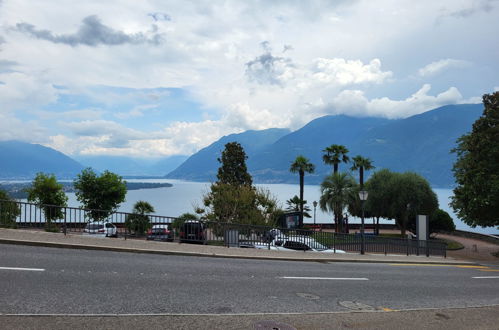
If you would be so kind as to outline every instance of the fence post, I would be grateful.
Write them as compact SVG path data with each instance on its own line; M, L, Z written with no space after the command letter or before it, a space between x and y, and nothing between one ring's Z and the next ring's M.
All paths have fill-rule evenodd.
M336 249L335 240L336 233L334 232L332 233L333 237L333 247L334 253L336 253Z
M406 240L407 252L407 256L409 256L409 237L408 235Z
M64 234L66 237L67 231L66 219L67 215L67 208L64 208Z

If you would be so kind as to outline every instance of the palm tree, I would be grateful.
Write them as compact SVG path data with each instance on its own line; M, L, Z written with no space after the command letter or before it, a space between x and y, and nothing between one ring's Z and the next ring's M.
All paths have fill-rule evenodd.
M352 198L352 194L355 194L355 190L356 184L354 179L347 173L333 173L325 178L321 185L321 196L319 202L321 210L328 212L333 212L336 226L336 232L343 232L343 225L340 220L344 209Z
M125 222L126 228L132 232L134 232L139 235L144 233L148 229L151 227L150 219L148 215L155 212L154 207L149 203L145 201L137 201L134 205L133 209L131 214L127 215Z
M300 208L303 203L303 213L304 217L311 218L310 214L308 212L312 211L311 210L307 205L307 201L305 200L300 200L300 199L296 194L294 197L286 201L286 203L288 206L286 210L288 211L292 211L297 212L301 210Z
M348 163L350 158L346 155L349 151L345 146L334 144L326 148L322 151L324 152L323 159L324 163L329 165L333 165L333 174L338 172L339 163L343 162L344 163Z
M375 168L372 164L372 162L369 158L365 158L359 155L358 155L353 158L352 157L353 164L351 168L352 172L353 171L359 170L360 188L361 190L363 189L364 179L364 170L368 171Z
M304 201L304 177L305 173L313 173L315 170L315 166L308 161L310 160L300 154L291 165L290 172L295 173L299 173L300 183L300 201ZM303 225L303 203L300 203L300 217L299 226L302 227Z

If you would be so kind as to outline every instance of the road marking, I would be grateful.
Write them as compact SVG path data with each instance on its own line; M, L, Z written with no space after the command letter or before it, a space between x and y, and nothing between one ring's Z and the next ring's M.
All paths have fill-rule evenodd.
M474 279L499 279L499 276L481 276L479 277L471 277Z
M437 267L452 267L455 265L439 264L421 264L411 263L409 264L390 264L390 266L420 266Z
M279 277L277 278L286 279L294 279L313 280L345 280L362 281L366 281L369 279L367 278L339 278L321 277L296 277L287 276L283 277Z
M0 267L0 270L8 270L25 271L39 271L37 272L45 271L45 269L33 268L27 268L9 267Z
M499 269L480 269L480 271L489 272L499 272Z
M396 310L389 308L382 307L382 310L387 312L391 312L396 311Z
M466 268L481 269L486 269L490 267L484 266L479 266L463 265L459 265L455 267L462 268Z

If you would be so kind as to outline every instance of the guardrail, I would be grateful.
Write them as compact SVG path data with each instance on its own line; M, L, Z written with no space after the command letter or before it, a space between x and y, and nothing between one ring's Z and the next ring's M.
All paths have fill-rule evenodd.
M341 234L330 232L298 229L294 230L277 228L270 226L260 226L244 224L225 223L213 221L188 221L174 230L171 225L176 218L156 215L146 215L152 225L169 225L168 235L157 235L161 239L183 243L195 243L216 245L229 247L308 251L312 249L320 251L325 250L352 252L360 252L362 240L360 234ZM37 228L66 233L71 232L75 233L83 232L85 227L96 218L109 222L116 226L118 235L128 238L138 238L143 239L146 235L139 233L130 233L125 225L126 218L134 214L123 212L111 212L100 210L44 205L15 201L0 200L0 226L16 228ZM446 257L446 244L441 242L386 237L371 235L364 235L364 247L366 252L386 254L390 253L412 255L433 255Z

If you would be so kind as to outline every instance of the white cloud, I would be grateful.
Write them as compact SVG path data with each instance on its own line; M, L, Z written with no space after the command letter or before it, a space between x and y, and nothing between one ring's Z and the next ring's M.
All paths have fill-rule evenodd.
M468 61L452 59L444 59L437 61L431 63L418 70L418 74L422 77L426 77L438 74L446 70L453 68L461 68L471 65Z
M381 61L378 59L374 59L369 62L369 64L364 64L359 60L347 60L340 58L327 59L325 58L320 58L315 61L314 71L312 77L323 83L330 83L344 85L367 83L373 83L380 84L393 75L391 71L382 72L381 68Z
M431 88L430 84L425 84L420 90L403 100L393 100L387 97L367 99L362 91L356 90L346 90L341 92L338 96L334 98L329 106L332 114L344 113L357 116L380 116L390 118L403 118L421 113L440 106L451 104L462 103L463 98L460 92L454 86L445 91L434 96L428 94Z

